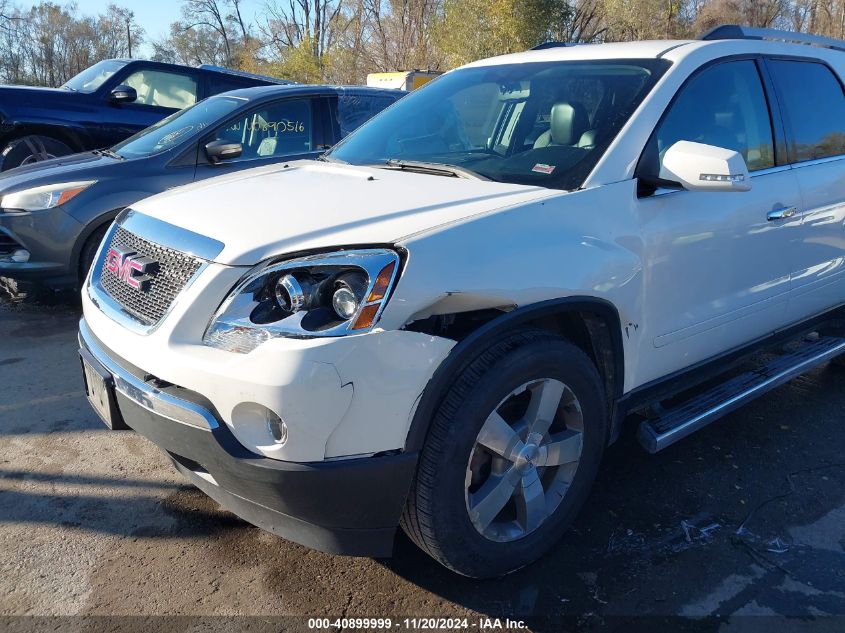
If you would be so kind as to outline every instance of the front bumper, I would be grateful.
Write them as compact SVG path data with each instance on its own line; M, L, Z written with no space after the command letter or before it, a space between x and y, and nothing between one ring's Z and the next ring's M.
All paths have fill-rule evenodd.
M74 248L84 227L60 208L23 214L8 214L0 211L0 275L22 280L39 281L55 287L74 285L78 281L75 266L71 263ZM3 257L18 248L23 248L31 254L27 263L14 263Z
M390 555L399 520L417 465L417 453L400 453L382 456L311 463L288 462L267 458L249 451L240 444L209 402L199 394L176 386L163 384L118 357L97 340L83 319L80 325L80 345L85 354L113 377L118 412L126 426L144 436L167 452L178 469L195 485L226 508L251 523L294 542L329 553L378 557Z

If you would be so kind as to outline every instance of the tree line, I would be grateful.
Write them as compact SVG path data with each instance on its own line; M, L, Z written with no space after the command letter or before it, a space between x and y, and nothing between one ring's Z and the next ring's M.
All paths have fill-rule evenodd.
M25 10L9 0L0 0L0 81L56 86L102 58L139 56L142 50L157 60L193 65L210 63L307 82L362 83L369 72L416 69L445 70L479 58L523 50L549 40L581 43L693 37L722 22L809 32L845 39L845 0L265 0L260 10L245 16L241 0L182 0L180 18L170 25L168 35L150 41L129 9L113 4L98 16L80 16L74 4L59 5L45 0Z

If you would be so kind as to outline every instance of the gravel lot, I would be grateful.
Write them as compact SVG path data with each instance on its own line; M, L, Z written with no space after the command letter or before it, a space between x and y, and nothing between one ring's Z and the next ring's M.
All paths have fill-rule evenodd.
M76 342L78 303L73 296L0 304L0 616L117 616L165 614L263 617L237 621L255 628L282 623L304 625L305 620L273 620L275 616L417 617L438 615L470 618L471 625L486 617L522 619L535 631L558 631L564 628L629 630L633 616L721 616L706 622L727 631L752 620L744 615L845 615L845 436L843 432L845 369L823 367L658 455L650 457L634 442L632 428L608 452L600 481L574 529L552 553L533 568L498 581L477 582L457 577L438 567L401 536L394 559L376 560L327 556L284 541L241 521L183 482L156 448L138 435L107 431L90 409L83 394ZM3 617L0 627L15 630L100 620ZM208 630L229 619L172 619L168 624L180 630ZM827 622L842 631L845 617Z

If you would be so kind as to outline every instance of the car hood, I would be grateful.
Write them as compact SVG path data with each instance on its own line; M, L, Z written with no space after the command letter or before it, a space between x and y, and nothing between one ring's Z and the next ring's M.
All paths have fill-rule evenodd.
M145 199L131 207L139 212L224 243L224 248L214 260L225 265L253 265L273 256L311 249L395 243L408 236L481 214L561 193L542 188L309 161L302 161L251 170L182 187Z
M97 154L93 152L87 152L56 158L20 167L0 173L0 194L44 185L87 180L97 180L110 175L125 162L114 158Z
M80 94L66 89L31 86L0 85L0 112L8 113L18 111L21 107L40 106L62 102L72 102L79 99Z

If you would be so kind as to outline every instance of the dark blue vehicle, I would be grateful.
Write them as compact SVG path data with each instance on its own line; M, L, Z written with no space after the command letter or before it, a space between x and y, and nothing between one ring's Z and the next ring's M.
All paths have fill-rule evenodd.
M0 175L0 276L39 281L54 288L81 284L108 226L119 211L143 198L183 184L231 172L294 159L315 158L362 123L403 96L405 92L363 87L341 87L290 85L237 90L212 97L176 113L107 150L97 150L19 167Z
M0 86L0 172L28 163L82 151L111 146L173 113L209 96L232 90L256 86L291 83L282 80L205 65L196 68L142 60L103 60L81 72L59 88L19 86Z

